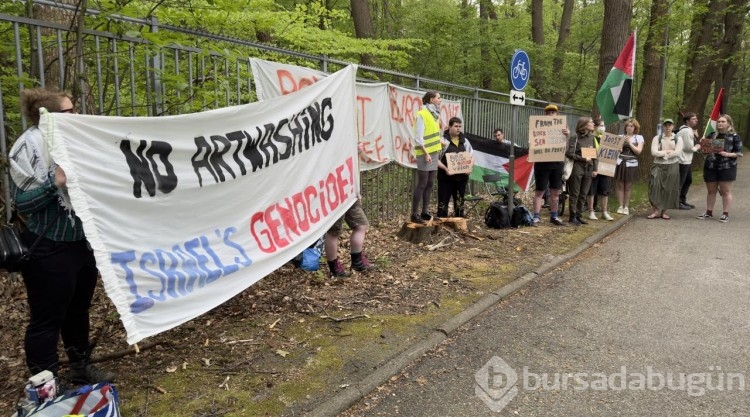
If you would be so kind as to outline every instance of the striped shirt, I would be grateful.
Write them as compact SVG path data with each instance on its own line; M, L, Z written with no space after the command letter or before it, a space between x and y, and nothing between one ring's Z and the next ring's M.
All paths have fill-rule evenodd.
M14 182L10 180L12 196L14 194L15 205L18 212L25 217L27 229L37 235L43 235L48 239L55 241L73 242L85 239L81 220L71 212L72 218L66 213L59 214L66 209L58 204L57 188L52 177L48 178L41 187L26 191L17 188ZM53 222L45 234L45 228Z

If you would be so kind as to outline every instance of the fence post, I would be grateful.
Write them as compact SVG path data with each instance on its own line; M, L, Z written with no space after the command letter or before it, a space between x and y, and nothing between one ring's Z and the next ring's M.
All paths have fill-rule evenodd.
M152 113L155 117L163 114L163 104L161 74L161 49L155 53L152 61L151 80L149 80L152 86L154 97ZM150 33L158 33L159 29L159 24L158 19L154 16L150 16Z
M322 66L321 70L326 73L328 73L328 59L329 59L327 55L323 55L322 58L322 63L321 61Z
M419 90L420 88L420 76L418 75L416 75L416 89Z
M479 110L479 89L475 87L473 96L472 119L472 131L479 135L480 133L478 124L479 124L478 118Z

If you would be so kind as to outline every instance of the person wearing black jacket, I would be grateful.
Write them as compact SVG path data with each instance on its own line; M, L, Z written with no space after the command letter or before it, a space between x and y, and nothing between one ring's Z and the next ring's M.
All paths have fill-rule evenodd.
M448 165L446 155L450 153L467 152L471 154L473 150L470 144L466 139L462 131L462 121L459 117L454 117L449 120L449 127L444 133L442 140L443 147L438 164L438 172L437 176L438 184L438 208L437 213L438 217L448 217L448 208L451 197L453 198L454 210L455 217L464 217L464 212L463 208L465 192L469 177L468 173L458 173L451 175L448 172ZM471 163L473 166L473 156Z

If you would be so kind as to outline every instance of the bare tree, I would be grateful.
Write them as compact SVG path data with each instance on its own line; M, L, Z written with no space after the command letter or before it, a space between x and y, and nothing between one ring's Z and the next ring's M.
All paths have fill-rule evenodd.
M604 15L599 62L599 69L597 87L601 86L614 64L630 34L630 27L632 14L633 0L610 0L604 2ZM599 114L595 99L592 109L592 114Z
M480 30L480 35L481 39L480 44L480 55L483 62L490 62L490 49L488 28L490 20L497 20L497 16L491 0L479 0ZM480 76L480 83L483 89L492 89L492 72L490 67L485 65L482 68Z
M531 5L532 35L532 42L535 44L537 51L542 51L545 43L544 30L544 15L543 11L544 5L543 0L532 0ZM541 71L533 71L531 75L531 83L534 89L540 97L547 97L547 96L543 74Z

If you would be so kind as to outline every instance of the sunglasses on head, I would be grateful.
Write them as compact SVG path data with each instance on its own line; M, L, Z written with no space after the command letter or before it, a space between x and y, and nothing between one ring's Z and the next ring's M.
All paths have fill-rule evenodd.
M62 109L56 112L61 113L75 113L75 108L69 108L67 109Z

